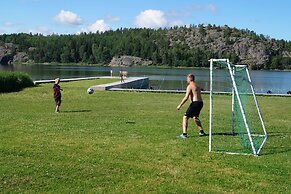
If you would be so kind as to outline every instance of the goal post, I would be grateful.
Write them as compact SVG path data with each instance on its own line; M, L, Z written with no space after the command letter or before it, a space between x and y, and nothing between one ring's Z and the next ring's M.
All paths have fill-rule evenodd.
M261 150L267 139L267 134L262 116L252 83L250 74L246 65L234 65L230 63L228 59L210 59L210 86L209 131L209 152L221 152L231 154L242 154L259 155ZM223 99L222 94L226 94Z

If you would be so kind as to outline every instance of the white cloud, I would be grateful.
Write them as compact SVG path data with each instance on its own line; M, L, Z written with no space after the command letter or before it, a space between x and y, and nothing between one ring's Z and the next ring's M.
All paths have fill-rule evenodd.
M70 11L61 10L59 14L54 17L54 20L60 23L67 25L79 25L83 24L83 22L80 16L75 13L74 13Z
M25 32L34 34L38 33L46 36L47 35L51 35L52 33L52 32L48 27L44 26L40 26L35 29L25 30L23 31Z
M44 26L39 26L36 30L37 32L43 34L44 35L48 35L53 33L51 31L48 27Z
M181 18L182 16L182 18L187 17L191 17L191 13L190 12L185 10L181 11L171 10L173 11L167 11L166 14L167 17Z
M213 13L217 12L217 8L216 5L212 4L193 4L189 7L191 7L191 10L194 10L192 11L197 10L208 11Z
M3 34L5 34L5 30L0 28L0 32L1 36Z
M4 26L10 28L8 27L13 27L14 25L14 24L10 22L6 22L5 21Z
M88 26L84 29L80 30L83 32L94 32L92 33L99 32L104 32L111 29L111 27L102 19L98 20L96 20L96 22Z
M116 16L108 15L105 17L106 20L114 22L119 22L120 20L120 18Z
M171 27L178 26L183 26L184 24L184 22L180 20L177 20L169 22L169 26Z
M174 12L164 13L163 11L159 10L154 10L151 9L143 11L136 16L135 21L135 25L140 28L160 28L167 27L180 26L184 25L184 22L181 20L177 20L178 17L180 17L180 15L178 12Z
M136 26L141 28L145 27L146 28L154 28L167 27L168 23L167 19L164 12L160 10L155 10L150 9L143 11L138 15L136 16L135 21Z
M208 4L207 6L207 10L211 12L216 12L217 11L217 7L213 4Z
M4 34L10 32L8 31L13 31L14 27L14 24L10 22L5 22L1 24L0 27L0 34Z

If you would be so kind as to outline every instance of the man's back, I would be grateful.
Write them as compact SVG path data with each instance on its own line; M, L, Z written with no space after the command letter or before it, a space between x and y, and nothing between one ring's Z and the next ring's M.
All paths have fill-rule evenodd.
M189 87L191 91L190 93L190 97L189 97L191 102L198 101L203 101L201 95L201 91L200 87L196 84L197 83L193 81L187 86Z
M201 123L199 119L199 115L201 110L203 107L203 103L201 95L201 89L195 81L195 77L192 73L187 76L187 82L188 84L187 88L186 93L180 104L177 107L178 111L182 107L184 103L188 101L188 98L191 102L188 108L184 114L183 119L182 125L183 127L183 132L179 137L183 138L187 138L188 137L187 133L188 121L189 118L193 118L200 131L198 136L204 136L205 134Z

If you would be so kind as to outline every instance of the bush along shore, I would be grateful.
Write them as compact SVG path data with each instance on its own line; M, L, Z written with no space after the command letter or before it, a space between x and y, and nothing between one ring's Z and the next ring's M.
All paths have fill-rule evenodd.
M33 82L29 75L25 73L19 72L0 72L0 93L12 92L16 92L21 90L24 88L34 86Z

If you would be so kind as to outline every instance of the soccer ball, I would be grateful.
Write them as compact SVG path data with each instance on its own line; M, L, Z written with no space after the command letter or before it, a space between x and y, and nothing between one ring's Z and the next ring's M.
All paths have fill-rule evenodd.
M88 94L93 94L94 93L94 89L90 88L88 88L87 91Z

